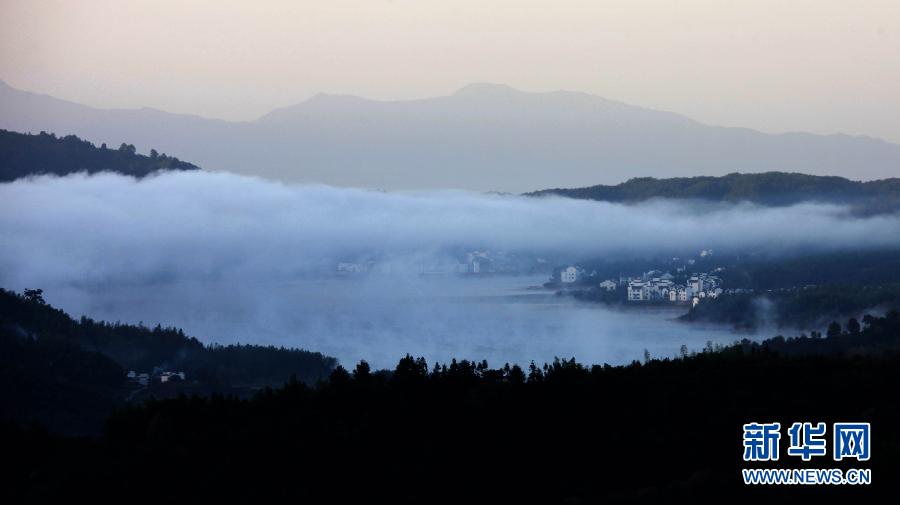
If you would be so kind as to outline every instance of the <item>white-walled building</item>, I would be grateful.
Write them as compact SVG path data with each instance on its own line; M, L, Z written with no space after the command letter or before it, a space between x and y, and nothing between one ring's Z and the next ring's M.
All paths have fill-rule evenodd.
M722 278L702 272L694 274L687 278L683 277L683 284L675 284L676 276L656 270L652 270L643 274L639 277L626 277L620 274L619 283L627 288L626 298L627 302L661 302L696 305L705 299L716 298L726 292L722 288ZM612 291L616 284L613 280L601 282L598 287Z
M688 284L693 290L696 293L702 292L704 287L704 280L697 276L693 276L689 278Z
M579 272L577 268L573 266L569 266L561 271L560 275L560 279L562 283L573 283L577 281L579 276Z
M674 283L668 280L664 280L658 277L654 277L646 281L638 280L630 281L628 285L628 293L627 300L632 301L669 300L671 295L669 293L675 289Z
M185 380L186 376L184 372L163 372L160 376L160 383L166 383L176 377L181 380Z
M649 300L649 293L644 282L642 281L635 280L629 282L627 289L627 297L628 301L642 301Z
M614 281L610 280L606 280L600 283L599 284L599 288L608 291L612 291L616 289L617 285Z
M657 270L643 273L640 279L629 280L627 285L628 289L627 298L628 302L662 301L672 303L698 303L701 298L714 298L723 292L720 287L721 279L702 272L687 279L683 285L675 285L674 276L667 274L659 274Z

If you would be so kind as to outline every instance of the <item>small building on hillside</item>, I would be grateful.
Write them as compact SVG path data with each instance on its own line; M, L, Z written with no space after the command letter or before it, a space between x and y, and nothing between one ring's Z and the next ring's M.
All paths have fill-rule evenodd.
M599 288L608 291L612 291L616 289L617 285L614 281L610 280L606 280L600 283L599 284Z
M172 381L184 381L186 377L185 372L167 372L169 371L161 373L159 377L161 383L166 383Z
M579 270L573 266L569 266L561 271L560 276L560 281L563 283L573 283L577 281L579 277Z
M629 282L627 289L627 301L644 301L649 299L649 291L643 281L634 280Z
M695 293L703 292L704 288L704 280L697 276L693 276L689 278L688 284Z

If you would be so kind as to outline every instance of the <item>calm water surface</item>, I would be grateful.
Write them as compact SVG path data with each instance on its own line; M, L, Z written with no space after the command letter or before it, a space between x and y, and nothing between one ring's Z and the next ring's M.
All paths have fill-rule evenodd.
M728 343L746 336L735 334L725 327L689 325L674 320L685 308L635 308L617 309L556 297L552 293L534 288L546 280L545 276L457 278L453 277L373 277L306 279L287 282L267 282L249 286L219 282L166 283L98 289L57 288L47 293L47 299L77 317L83 313L97 319L134 323L174 325L205 342L270 344L310 349L337 357L347 367L364 358L377 368L391 367L406 353L444 362L451 358L486 359L495 367L506 362L527 365L532 359L540 364L556 357L575 357L579 362L619 364L642 358L644 348L654 356L674 356L682 344L699 351L707 342Z

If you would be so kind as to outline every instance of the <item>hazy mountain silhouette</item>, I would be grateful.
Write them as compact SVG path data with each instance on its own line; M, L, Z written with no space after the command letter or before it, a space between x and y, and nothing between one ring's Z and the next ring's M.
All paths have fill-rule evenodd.
M735 172L789 171L867 179L883 178L900 174L900 145L869 137L797 133L767 134L748 129L708 126L681 115L642 108L579 92L526 93L503 85L471 84L448 96L406 101L376 101L353 96L320 94L300 104L275 110L252 122L230 122L148 109L98 109L14 89L0 82L0 128L35 132L43 130L61 135L73 133L96 143L134 143L141 152L153 147L210 168L296 181L393 189L450 187L480 190L524 191L549 187L568 187L617 182L636 176L722 175Z

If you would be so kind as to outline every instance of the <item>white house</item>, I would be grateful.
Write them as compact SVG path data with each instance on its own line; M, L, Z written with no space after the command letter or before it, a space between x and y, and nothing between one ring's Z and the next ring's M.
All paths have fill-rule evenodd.
M634 280L628 283L627 296L628 301L643 301L649 299L649 291L644 281Z
M184 372L163 372L160 376L160 382L163 383L169 382L172 378L177 377L181 380L184 381L186 376Z
M688 286L690 286L692 290L696 293L702 292L704 289L704 283L703 279L697 276L691 276L688 282Z
M599 288L603 289L607 291L612 291L616 289L617 285L614 281L610 280L606 280L600 283L599 284Z
M569 266L561 271L560 275L560 279L562 283L575 283L578 279L578 269L573 266Z

